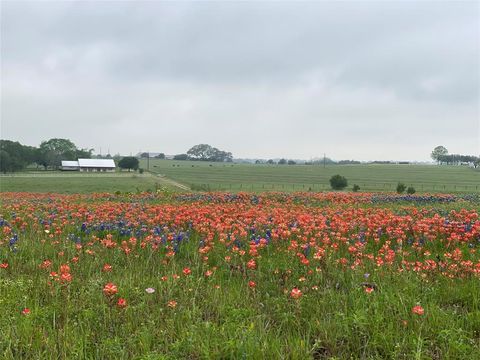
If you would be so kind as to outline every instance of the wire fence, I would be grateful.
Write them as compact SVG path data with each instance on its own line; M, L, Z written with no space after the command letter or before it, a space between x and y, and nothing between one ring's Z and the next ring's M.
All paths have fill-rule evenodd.
M287 192L296 191L327 191L332 190L329 184L325 184L277 183L253 183L249 184L239 183L199 183L190 185L192 190L203 191L283 191ZM445 185L437 184L405 183L406 187L413 187L415 191L424 193L431 192L447 193L451 192L472 193L480 192L480 185L462 184L449 184ZM359 191L372 191L389 192L396 191L397 183L366 183L359 182L355 183L360 187ZM350 186L344 190L352 190Z

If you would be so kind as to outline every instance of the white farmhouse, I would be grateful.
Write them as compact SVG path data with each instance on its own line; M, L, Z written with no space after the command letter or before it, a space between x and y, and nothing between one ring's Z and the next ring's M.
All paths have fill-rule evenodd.
M113 159L78 159L78 163L79 165L80 171L85 172L85 171L92 172L114 172L116 167Z

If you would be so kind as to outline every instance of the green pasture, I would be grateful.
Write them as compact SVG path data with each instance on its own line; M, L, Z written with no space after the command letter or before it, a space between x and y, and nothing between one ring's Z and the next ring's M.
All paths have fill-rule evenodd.
M0 176L0 191L5 192L43 192L66 193L81 193L108 192L112 193L116 191L127 192L154 190L159 187L166 186L171 189L172 187L164 183L157 177L150 174L124 173L97 174L73 172L75 173L67 173L48 171L50 172L25 172Z
M255 191L298 191L309 190L318 191L330 189L329 180L332 175L339 174L347 177L350 189L355 184L359 185L362 191L394 191L398 182L403 182L408 186L413 186L419 192L480 192L480 171L461 166L407 165L331 165L324 167L320 165L279 165L214 163L194 161L179 161L151 159L148 165L146 160L141 160L141 167L155 173L161 174L179 182L200 190Z
M320 165L267 165L199 162L150 159L148 166L146 160L141 160L141 167L151 172L142 174L131 172L120 172L104 174L50 171L22 172L0 176L0 191L27 192L87 193L94 192L133 192L151 190L161 187L166 187L172 190L183 191L175 182L185 185L193 190L248 191L321 191L330 190L329 180L332 175L339 174L348 178L348 190L355 184L359 185L362 191L394 191L398 182L403 182L408 186L412 186L419 192L471 193L480 191L480 171L460 166L396 165L332 165L324 167Z

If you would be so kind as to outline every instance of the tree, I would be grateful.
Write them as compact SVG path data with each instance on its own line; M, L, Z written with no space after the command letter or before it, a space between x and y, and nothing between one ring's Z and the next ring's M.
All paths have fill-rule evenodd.
M31 163L35 162L35 158L36 148L30 146L26 146L14 141L6 140L0 140L0 149L2 152L0 160L1 161L0 168L2 172L11 172L21 170Z
M358 184L354 184L352 190L354 192L358 192L360 190L360 186Z
M173 160L188 160L189 156L186 154L176 154L178 155L174 155Z
M288 160L287 164L290 165L294 165L297 163L293 160Z
M163 153L159 153L159 154L154 157L160 159L165 159L165 154Z
M61 160L76 160L77 154L77 149L74 143L67 139L57 138L53 138L42 142L39 147L42 159L42 163L46 165L51 167L58 168L61 164Z
M76 152L76 158L87 158L87 159L91 158L94 149L77 149ZM105 157L107 158L111 157L108 153ZM103 158L102 155L101 158Z
M229 162L233 161L233 157L231 152L228 152L220 150L207 144L199 144L194 146L187 151L187 155L193 160L207 161L224 162Z
M412 186L410 186L408 187L406 192L409 194L414 194L416 191L414 187Z
M16 162L12 160L10 154L6 151L2 149L1 151L0 149L0 171L4 173L16 171L15 166Z
M267 164L275 164L275 161L273 159L269 159L267 162Z
M346 178L338 174L333 176L330 179L330 184L333 190L341 190L348 186L348 182Z
M139 160L135 157L130 156L128 157L124 157L118 162L118 166L123 169L127 169L130 171L131 169L136 170L138 169L139 165Z
M283 158L279 160L278 163L279 165L283 165L287 163L287 160Z
M431 154L431 158L439 163L441 162L440 157L446 155L448 155L448 150L443 146L438 146L436 147L435 147Z
M194 146L187 151L187 155L194 160L196 160L207 161L212 155L213 149L210 145L206 144L199 144Z

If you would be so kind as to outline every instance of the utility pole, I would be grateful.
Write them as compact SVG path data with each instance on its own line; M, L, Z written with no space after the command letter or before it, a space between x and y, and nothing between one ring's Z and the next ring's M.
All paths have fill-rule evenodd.
M149 160L150 156L149 155L149 151L147 151L147 171L149 171Z
M326 166L326 155L324 152L324 160L323 163L325 169Z

